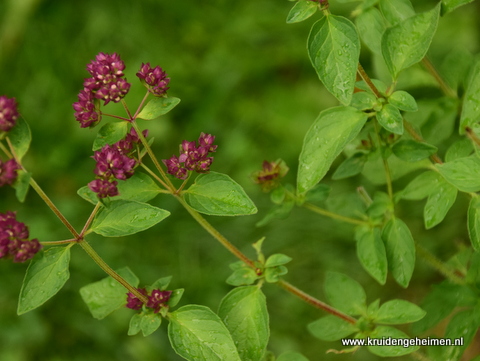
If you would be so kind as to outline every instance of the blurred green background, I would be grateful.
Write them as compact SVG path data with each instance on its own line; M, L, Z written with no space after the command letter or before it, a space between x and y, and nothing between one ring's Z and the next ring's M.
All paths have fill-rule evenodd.
M173 112L157 121L142 124L155 138L154 150L160 159L175 154L182 139L195 140L201 131L216 134L219 146L212 169L229 175L244 187L259 208L259 215L234 218L209 217L209 221L242 250L253 257L252 243L265 235L265 253L283 252L293 257L286 279L322 299L323 274L328 270L344 272L364 285L370 303L380 296L382 301L397 297L419 302L429 289L429 285L442 279L419 259L411 286L405 291L390 278L382 288L362 269L356 257L352 227L316 216L303 209L296 209L288 219L274 222L263 228L254 227L270 208L268 197L251 181L250 174L260 168L263 160L284 159L291 169L286 181L294 183L298 156L305 133L320 111L338 103L322 86L308 60L305 43L313 18L303 23L287 25L285 19L293 2L274 0L235 1L85 0L80 2L52 0L2 0L0 4L0 94L16 98L33 134L31 149L24 164L74 226L80 229L91 211L91 206L76 195L76 190L93 179L92 143L97 130L80 129L73 117L72 105L88 74L84 67L98 52L119 53L126 64L127 79L134 84L126 100L133 110L145 92L135 75L143 61L163 67L171 78L169 94L181 98L182 102ZM27 265L0 261L0 361L40 361L100 360L171 361L180 360L169 347L165 322L157 332L148 338L126 336L131 311L124 309L101 321L92 318L79 296L78 289L105 276L80 248L72 251L71 278L59 294L40 308L22 316L16 316L16 302ZM90 237L91 243L113 268L130 267L145 285L167 275L174 276L170 287L186 289L181 305L191 303L207 305L215 310L230 287L224 282L230 272L228 264L236 260L198 226L178 204L168 197L159 195L152 203L172 212L172 216L147 232L123 238ZM340 343L322 343L307 333L306 324L324 315L272 285L264 287L267 296L272 330L269 349L277 354L294 349L313 360L377 360L362 350L353 355L324 354L328 348L341 348ZM401 202L397 213L405 218L417 240L444 260L453 255L458 244L467 243L465 207L467 199L460 197L444 222L427 233L423 229L422 202ZM479 52L479 2L474 2L442 18L429 55L438 65L453 46L461 46L473 53ZM68 233L32 190L24 204L18 204L10 187L0 190L0 211L17 210L19 220L28 223L32 236L43 241L70 238ZM377 188L362 176L334 184L332 198L337 205L349 200L356 187L362 185L372 194ZM403 77L405 88L421 84L421 94L439 95L436 87L420 66L416 66L409 77ZM332 1L331 12L348 16L355 4ZM419 11L430 9L436 1L416 0L414 6ZM368 71L372 71L370 53L364 49L361 60ZM401 189L413 176L407 176L394 183L395 189ZM121 114L122 109L112 103L105 111Z

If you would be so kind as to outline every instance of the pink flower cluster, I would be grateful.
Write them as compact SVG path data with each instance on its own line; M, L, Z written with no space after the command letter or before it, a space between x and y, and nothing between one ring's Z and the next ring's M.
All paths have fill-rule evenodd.
M158 313L162 307L165 307L173 291L163 291L155 289L148 295L145 288L139 288L138 291L143 295L147 296L148 300L146 304L146 307L153 309L154 313ZM127 295L127 302L126 307L135 310L139 310L143 307L143 302L139 299L132 293L128 292Z
M131 128L130 133L127 134L125 138L112 145L106 145L100 150L95 152L93 157L97 163L94 172L98 178L88 184L89 188L96 193L99 198L111 197L119 194L117 187L118 183L116 179L121 180L125 180L131 177L134 173L134 169L137 165L137 160L130 156L136 144L141 142L134 128ZM144 130L142 134L146 137L148 134L148 130Z
M12 257L14 262L24 262L32 258L42 247L37 239L29 240L29 232L25 224L17 221L15 212L8 211L6 214L0 213L0 258L5 258Z
M163 161L167 168L168 173L179 179L186 179L188 176L188 171L195 171L199 173L205 173L209 172L209 168L212 163L214 158L208 154L215 152L218 146L213 144L215 136L209 134L201 133L198 141L199 145L194 141L191 142L184 140L180 146L180 154L178 157L174 155L170 158Z
M0 96L0 132L7 132L11 130L14 126L19 116L17 109L17 104L14 98L8 98L5 96Z
M158 97L165 96L166 92L169 88L168 85L170 81L170 78L168 78L166 73L161 67L157 66L155 68L151 68L150 63L142 64L140 71L135 74L139 79L143 80L146 85L148 89L153 95Z
M5 185L12 185L15 181L17 177L17 172L20 168L19 164L13 159L11 159L3 163L0 159L0 187L4 186Z
M91 74L90 78L85 79L84 84L84 89L78 94L78 102L73 104L76 120L79 121L82 128L95 126L101 119L100 112L96 100L103 100L105 105L111 101L118 102L127 94L130 88L131 84L126 81L123 71L126 66L117 53L111 54L99 53L93 61L87 65L87 71Z

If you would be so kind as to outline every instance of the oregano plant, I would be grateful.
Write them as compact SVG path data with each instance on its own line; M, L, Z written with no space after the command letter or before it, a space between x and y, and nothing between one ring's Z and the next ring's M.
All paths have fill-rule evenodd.
M143 62L136 73L137 82L126 81L126 64L118 53L99 52L86 66L85 78L73 106L72 119L81 131L96 131L91 154L93 161L91 180L77 191L77 200L90 208L89 216L70 221L35 179L35 166L27 167L32 133L13 94L0 95L0 186L14 193L19 203L29 202L29 188L36 193L72 236L68 239L34 239L20 210L0 209L0 257L3 262L28 263L18 299L17 313L20 317L55 299L69 281L75 249L80 249L104 272L104 277L91 279L76 291L96 321L126 311L129 319L120 326L130 337L150 337L162 331L162 344L169 344L179 359L194 361L300 361L322 359L366 359L393 357L435 361L480 360L475 344L480 323L480 102L480 59L473 53L454 51L441 67L429 59L429 50L439 25L448 14L472 0L443 0L421 10L409 0L342 0L337 3L354 3L349 17L334 12L336 0L296 0L286 18L288 25L317 18L305 36L306 53L318 80L336 100L336 105L322 110L311 123L297 152L298 162L289 164L278 156L272 160L258 160L258 169L248 176L261 192L270 194L271 207L259 207L237 179L214 168L223 149L216 136L200 128L195 139L178 138L178 149L158 154L155 137L169 129L154 126L183 105L174 95L174 82L162 67ZM227 272L225 293L217 299L217 309L191 301L188 285L177 285L175 274L156 274L153 283L137 275L137 264L110 264L101 256L93 239L103 239L102 250L115 247L114 238L132 236L141 241L142 233L150 228L162 233L162 222L184 222L179 213L188 213L190 222L209 235L212 244L232 257L217 265ZM321 268L323 279L309 278L300 287L289 281L299 263L286 252L269 252L268 226L283 223L293 227L313 227L318 235L326 231L319 224L305 224L296 216L297 208L331 220L351 239L359 267L347 272ZM312 316L301 326L311 343L326 344L328 355L312 355L294 346L279 353L272 345L280 343L270 321L280 316L269 309L270 289L280 288L293 302L309 304ZM450 236L437 240L452 251L448 254L436 254L423 245L422 239L435 227L446 223L454 205L470 238L457 247ZM216 226L218 217L225 222L247 215L245 223L266 235L249 241L248 248ZM422 298L412 296L422 281L418 270L420 262L438 272L436 283L426 285ZM424 94L421 84L404 82L414 68L433 82L435 94ZM398 289L379 297L358 281L369 277L382 290L389 285ZM145 87L144 97L133 108L126 103L132 87ZM423 210L411 218L403 209L412 202ZM122 106L124 115L108 111L112 103ZM310 240L301 238L296 241L301 248Z

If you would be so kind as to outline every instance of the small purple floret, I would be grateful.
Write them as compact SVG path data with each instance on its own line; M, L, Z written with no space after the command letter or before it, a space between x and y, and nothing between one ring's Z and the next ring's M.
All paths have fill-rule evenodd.
M5 96L0 96L0 131L7 132L13 128L19 116L17 109L17 104L15 98L8 98Z
M134 310L138 310L142 308L143 304L143 302L132 293L128 291L127 296L127 302L126 307ZM139 288L137 289L142 295L147 295L147 293L145 288Z
M168 78L166 73L163 69L158 66L151 68L150 63L142 64L140 70L136 74L138 78L144 81L146 85L149 90L153 95L158 97L165 96L168 89L169 89L168 85L170 81L170 78Z
M5 185L11 185L14 183L18 176L17 171L21 168L18 164L14 159L11 159L3 163L0 159L0 187L4 186Z

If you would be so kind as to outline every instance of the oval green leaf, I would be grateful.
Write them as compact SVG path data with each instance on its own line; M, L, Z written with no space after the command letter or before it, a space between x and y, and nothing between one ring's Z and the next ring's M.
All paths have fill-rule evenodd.
M70 252L70 246L63 247L53 247L37 254L32 260L27 270L20 293L17 314L20 315L39 307L56 294L64 285L70 276L69 272Z
M29 148L32 139L31 134L30 128L28 124L24 118L20 116L17 118L15 126L10 130L8 134L8 138L10 141L17 157L20 161L27 152Z
M429 229L442 222L450 208L452 207L456 199L458 191L455 187L437 175L439 179L438 182L431 185L431 191L424 209L424 214L425 228Z
M179 104L180 100L179 98L171 97L163 98L165 97L158 97L160 98L155 98L150 101L142 110L138 115L137 118L148 120L152 120L157 118L171 111L175 106Z
M233 340L228 330L219 317L207 307L198 305L186 305L167 315L169 319L168 335L171 345L177 354L189 361L241 361Z
M236 288L229 292L222 300L219 309L218 314L230 332L237 348L242 361L260 361L265 353L269 338L269 320L265 297L260 288L256 286L245 286Z
M468 82L466 92L464 96L463 104L460 121L460 134L463 134L465 132L465 128L469 127L471 128L475 126L480 120L480 58L472 67L468 77Z
M92 223L91 230L96 233L108 237L117 237L129 235L148 229L161 221L171 214L170 212L144 203L133 201L117 200L119 201L112 201L108 206L101 209Z
M336 97L343 105L350 105L356 79L356 75L360 51L360 42L354 25L347 19L343 17L329 14L314 24L309 35L307 46L309 56L313 66L322 82L330 93Z
M381 233L378 228L360 227L355 231L355 238L357 242L357 256L365 270L375 279L381 284L384 285L386 281L388 266L385 247L381 237Z
M393 357L405 355L413 352L418 350L420 346L413 346L405 347L402 345L391 345L393 346L383 345L379 346L367 346L369 351L374 354L383 357ZM379 326L370 334L370 338L381 339L379 340L393 339L404 342L408 342L409 336L403 332L395 328L388 326Z
M382 53L381 46L381 42L382 36L386 28L384 19L382 15L378 9L374 7L362 12L356 19L356 23L360 36L362 40L368 47L371 51L379 55L383 54Z
M396 1L388 0L380 0L379 6L382 13L392 27L393 26L415 15L415 12L410 0L394 0Z
M334 107L321 112L317 119L307 132L304 140L302 150L299 159L299 165L297 183L297 190L299 194L305 193L316 185L325 175L333 162L347 144L357 136L368 118L366 114L352 107Z
M338 317L332 315L328 315L317 320L311 323L307 326L311 334L317 338L323 341L336 341L345 338L358 330L356 326Z
M289 23L296 23L305 20L313 15L318 9L318 3L307 0L299 0L293 7L288 14L286 22Z
M418 107L414 97L412 96L408 93L404 91L396 91L390 95L388 99L389 103L390 103L398 108L398 109L409 112L414 112L418 110Z
M15 189L16 196L19 201L23 203L24 202L28 192L30 185L31 173L27 172L26 172L22 169L21 169L17 171L17 178L13 186Z
M452 11L458 7L469 3L473 1L474 0L442 0L442 15L444 15Z
M480 191L480 160L477 155L473 155L465 158L460 158L444 164L436 164L436 166L442 176L459 190L465 192L476 192Z
M416 305L410 302L404 300L396 299L388 301L381 305L377 312L375 320L376 323L387 324L401 324L414 322L419 320L423 318L426 314L426 312Z
M406 224L398 218L393 218L388 221L383 230L382 237L384 241L386 250L388 263L394 278L398 284L405 288L407 287L412 276L415 265L415 246L413 238Z
M93 317L97 319L102 319L114 311L120 308L126 304L128 290L117 281L110 276L98 281L90 284L81 288L80 290L80 294L90 311ZM115 271L130 284L135 287L139 285L139 280L133 272L127 267Z
M257 208L245 192L242 187L228 176L224 174L213 172L206 174L202 174L197 177L194 183L184 192L185 200L192 208L201 213L209 215L226 216L251 215L257 213Z
M366 309L366 295L364 289L358 282L347 276L341 273L335 272L328 272L326 276L324 287L326 295L332 305L333 306L341 311L350 315L357 315L365 313Z
M480 252L480 198L476 196L471 199L468 210L468 215L467 220L469 237L471 241L472 247L478 252Z
M127 121L122 121L120 122L114 122L108 123L102 126L98 132L93 144L93 151L100 149L107 144L113 144L125 137L127 130Z
M434 146L424 142L418 142L414 140L402 140L394 144L392 148L393 153L402 160L409 162L416 162L427 158L432 155L436 153L438 149Z
M382 38L382 51L384 59L391 74L393 79L397 79L398 75L401 71L422 60L427 52L436 30L438 22L440 7L439 3L435 8L427 12L410 17L394 26L386 30Z
M377 112L377 119L380 124L384 128L389 131L396 134L402 135L404 131L403 118L398 108L390 104L385 104L379 112Z

